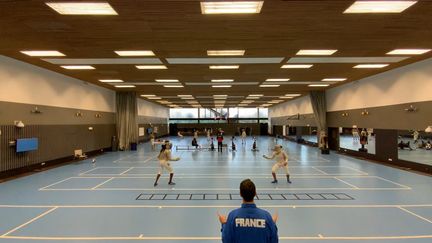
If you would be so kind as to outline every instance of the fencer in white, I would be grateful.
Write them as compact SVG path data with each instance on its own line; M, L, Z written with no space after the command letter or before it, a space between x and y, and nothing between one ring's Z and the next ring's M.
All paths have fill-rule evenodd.
M288 166L288 154L283 150L281 145L275 145L274 150L273 148L274 151L271 156L263 155L264 158L269 159L275 159L276 161L272 168L272 173L273 179L272 183L277 183L276 172L282 167L285 171L288 183L291 183L290 178L290 176Z
M174 173L173 174L173 169L170 164L170 161L177 161L181 159L179 157L173 158L172 159L171 152L172 143L166 142L162 147L162 148L158 157L159 162L160 166L156 179L154 183L154 187L158 185L158 181L164 169L168 171L170 174L168 185L174 185L176 184L172 181Z

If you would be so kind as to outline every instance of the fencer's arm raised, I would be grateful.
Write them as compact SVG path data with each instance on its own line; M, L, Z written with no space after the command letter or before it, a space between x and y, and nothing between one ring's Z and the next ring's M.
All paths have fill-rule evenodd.
M272 156L263 155L264 158L269 159L274 159L276 155L275 151L274 153L273 151Z

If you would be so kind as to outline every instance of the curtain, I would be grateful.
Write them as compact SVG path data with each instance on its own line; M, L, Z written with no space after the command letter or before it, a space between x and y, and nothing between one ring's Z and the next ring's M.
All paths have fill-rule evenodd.
M315 120L317 124L318 130L318 135L319 147L322 148L326 148L328 147L327 142L327 132L326 111L327 113L326 100L325 91L312 91L310 92L310 96L311 104L313 109Z
M138 143L138 127L137 116L138 112L137 107L137 94L134 92L116 92L116 123L118 142L119 149L126 150L130 148L130 143Z

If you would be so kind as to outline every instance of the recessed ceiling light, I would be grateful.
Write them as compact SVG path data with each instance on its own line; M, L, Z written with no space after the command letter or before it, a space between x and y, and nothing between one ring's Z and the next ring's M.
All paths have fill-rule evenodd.
M207 50L207 55L210 56L243 56L245 52L245 50Z
M150 50L131 50L127 51L113 51L120 56L155 56L154 52Z
M176 95L179 97L194 97L191 95Z
M232 82L235 80L233 79L212 79L211 82L219 83L224 82Z
M261 97L264 95L262 94L251 94L248 96L255 97Z
M29 56L44 57L61 56L65 56L64 54L58 51L19 51L22 53Z
M208 67L211 69L239 69L239 65L212 65Z
M300 94L286 94L285 96L295 97L300 96L302 95Z
M288 81L291 79L287 78L268 78L270 79L266 79L266 81L271 82L281 82Z
M76 70L89 70L96 69L92 66L86 65L63 65L65 66L60 66L65 69Z
M388 52L387 55L420 55L431 51L431 49L395 49L395 50Z
M168 68L164 65L136 65L136 68L139 69L166 69Z
M380 1L360 0L352 4L349 8L344 11L344 13L400 13L402 12L416 3L418 2L416 1L406 1L408 0L396 1L393 0L389 1Z
M122 83L123 81L124 80L116 79L99 79L100 82L107 83Z
M296 55L317 55L315 56L324 55L333 55L338 50L299 50Z
M288 64L284 65L280 68L289 69L305 69L310 68L314 65L312 64Z
M133 88L137 86L134 85L115 85L116 88Z
M160 100L163 98L157 97L148 97L148 99L153 100Z
M185 86L181 85L164 85L164 87L169 88L182 88Z
M278 98L282 99L292 99L295 97L291 96L282 96Z
M181 97L181 99L186 100L192 100L195 98L191 97Z
M345 81L348 79L346 78L326 78L322 79L322 81L326 81L329 82L333 81L338 82Z
M260 85L260 87L278 87L281 85L273 85L264 84Z
M224 97L215 97L212 99L219 100L225 100L228 98Z
M219 2L201 2L201 8L202 14L249 14L260 13L263 5L263 1L223 1Z
M353 67L354 68L383 68L388 66L390 64L360 64Z
M46 4L60 14L65 15L118 15L116 11L112 8L110 4L105 2L46 2Z
M311 87L326 87L330 85L328 84L311 84L307 86Z
M213 88L228 88L232 87L232 85L212 85Z
M170 83L179 82L179 80L175 79L155 79L156 82L165 83Z
M245 98L247 99L260 99L260 97L249 96L247 97Z
M225 97L229 96L225 94L223 95L212 95L215 97Z
M154 97L157 95L151 94L144 94L140 96L144 97Z

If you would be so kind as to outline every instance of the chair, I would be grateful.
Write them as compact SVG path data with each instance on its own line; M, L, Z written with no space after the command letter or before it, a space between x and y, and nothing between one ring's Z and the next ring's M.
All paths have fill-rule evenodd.
M87 158L87 156L85 153L84 155L82 149L76 149L78 150L74 150L74 157L78 159L83 159Z

